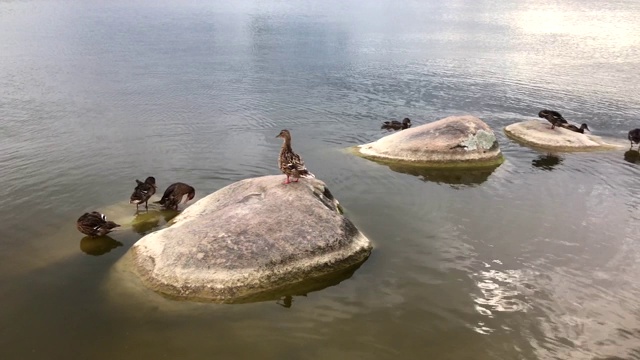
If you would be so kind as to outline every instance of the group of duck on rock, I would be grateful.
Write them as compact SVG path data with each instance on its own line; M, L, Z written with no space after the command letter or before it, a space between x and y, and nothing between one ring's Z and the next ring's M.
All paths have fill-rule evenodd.
M278 166L282 173L286 175L286 180L283 184L291 184L290 178L293 177L293 182L298 182L300 177L313 178L316 176L307 169L301 156L294 152L291 145L291 135L289 131L284 128L275 138L282 138L283 142L278 160ZM79 231L84 234L93 237L103 236L111 232L120 225L112 221L108 221L105 214L95 211L84 213L77 221L76 226ZM179 182L169 186L164 193L160 201L155 202L162 205L166 209L178 210L178 206L186 194L187 198L185 203L193 199L195 195L195 190L192 186ZM148 202L151 196L155 194L157 188L155 177L149 177L143 182L136 179L137 184L130 198L130 203L136 205L136 210L138 210L139 205L144 203L146 209L148 209Z
M293 177L293 182L298 182L300 177L311 178L316 177L306 167L301 156L294 152L291 145L291 133L285 129L280 131L276 138L282 138L283 142L278 159L278 166L281 172L287 176L284 184L290 184ZM77 229L83 234L94 237L106 235L121 225L106 219L105 215L96 211L84 213L77 221ZM191 186L180 182L169 185L159 202L155 202L160 204L166 209L178 210L178 206L186 195L188 199L184 203L193 199L195 195L195 189ZM144 203L146 209L148 209L148 201L157 190L155 177L149 177L143 182L136 179L137 184L130 198L130 203L135 204L137 211L140 204ZM568 123L560 113L556 111L543 109L537 114L551 123L551 128L560 127L580 133L584 133L584 130L590 131L586 123L578 127ZM405 130L412 126L410 118L404 118L402 122L396 121L387 121L382 124L381 129L394 130ZM640 144L640 129L634 129L628 132L628 138L633 149L633 144Z
M538 115L540 118L544 118L552 124L551 129L553 129L557 126L576 132L584 134L584 130L590 131L587 124L583 123L580 127L568 123L568 122L559 112L551 110L544 109L539 112ZM640 144L640 134L640 128L629 130L628 135L628 139L630 142L631 150L634 144ZM639 146L640 151L640 145Z
M85 213L77 219L76 226L79 231L84 234L93 237L104 236L112 231L120 225L112 221L108 221L105 215L96 211ZM162 205L166 209L178 210L178 206L182 201L185 195L187 196L185 203L193 199L195 195L195 189L191 186L182 182L178 182L170 185L165 191L161 199L155 203ZM157 188L155 178L150 176L146 178L144 182L136 179L137 184L130 198L130 204L135 204L137 212L140 205L144 203L146 209L148 210L148 202L152 195L156 193Z

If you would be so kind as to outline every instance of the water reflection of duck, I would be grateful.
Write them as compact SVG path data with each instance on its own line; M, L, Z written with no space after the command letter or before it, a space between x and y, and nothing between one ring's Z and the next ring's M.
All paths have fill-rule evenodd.
M552 125L551 129L554 129L556 125L557 126L562 126L562 124L568 124L567 120L564 119L564 118L559 112L551 110L544 109L539 112L538 116L545 119L551 123Z
M624 160L626 161L634 164L638 162L639 159L640 161L640 152L636 150L632 150L630 149L624 153Z
M630 141L631 145L631 149L633 148L633 144L640 144L640 128L635 128L637 129L630 130L628 133L628 140ZM640 145L638 149L640 150Z
M95 237L87 236L80 241L80 248L84 253L95 256L99 256L109 252L114 249L123 245L121 242L117 241L112 238L108 236Z
M402 122L400 122L396 120L390 121L386 121L382 124L381 129L394 130L403 130L411 127L411 120L408 118L404 118Z
M112 221L107 221L106 216L96 211L84 214L77 219L76 228L82 233L86 235L95 237L99 236L103 236L111 232L115 228L121 226Z
M548 171L553 170L554 167L562 162L562 158L550 153L545 155L541 155L537 158L532 161L532 166L543 169Z
M590 130L587 125L588 124L582 123L579 129L577 126L571 124L565 125L559 125L569 130L580 133L584 134L584 130L590 131Z
M131 223L132 228L135 232L139 234L144 235L155 229L160 226L160 222L163 217L162 212L157 210L149 211L137 214Z

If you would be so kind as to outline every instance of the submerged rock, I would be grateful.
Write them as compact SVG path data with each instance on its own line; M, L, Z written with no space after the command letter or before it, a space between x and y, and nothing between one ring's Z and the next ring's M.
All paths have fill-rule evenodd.
M143 237L131 248L132 262L136 272L147 286L159 292L177 298L223 302L239 302L266 292L276 291L311 278L322 277L332 273L338 273L363 262L369 255L372 248L370 241L347 219L341 214L340 207L323 182L316 179L301 179L299 183L282 184L283 176L265 176L236 182L198 201L172 220L172 226Z
M492 165L498 165L504 161L495 135L488 125L478 118L470 115L464 116L452 116L427 124L408 129L384 137L374 142L357 146L355 149L357 154L365 158L387 162L440 167L472 167Z
M526 145L547 149L563 151L584 151L621 149L620 144L609 143L600 137L588 134L583 134L563 128L557 127L551 130L551 126L547 121L532 120L511 124L504 128L504 131L507 136Z

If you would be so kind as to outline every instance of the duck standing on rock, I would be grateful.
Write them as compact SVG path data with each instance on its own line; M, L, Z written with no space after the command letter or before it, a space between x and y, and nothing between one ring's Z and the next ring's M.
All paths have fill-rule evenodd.
M78 218L76 225L77 229L82 233L89 236L94 237L103 236L110 232L115 228L121 226L112 221L107 221L106 216L96 211L92 211L92 212L84 214Z
M156 182L154 177L147 177L143 183L137 179L136 180L137 185L134 190L130 198L130 204L136 204L136 210L138 210L139 205L143 203L145 204L145 208L148 209L148 201L151 196L155 194L156 190Z
M633 144L640 144L640 128L635 128L637 129L630 130L628 133L628 140L630 141L631 145L631 149L633 148ZM640 146L638 147L639 151L640 151Z
M299 178L302 177L314 178L316 176L309 172L306 168L302 158L297 154L293 152L291 144L291 135L288 130L284 129L275 138L283 138L283 143L278 160L278 165L280 169L287 177L287 178L284 184L288 184L292 181L288 178L292 177L294 178L293 182L298 182Z
M540 118L544 118L552 124L551 130L552 129L554 129L556 125L557 126L562 126L563 124L567 124L568 126L568 123L559 112L545 109L540 111L538 115Z
M183 202L186 203L194 198L195 194L195 189L191 186L184 183L178 182L170 185L165 191L160 201L156 202L162 205L167 209L178 210L178 206L181 202L184 196L187 195L187 200Z
M579 128L576 126L571 124L567 125L560 125L560 126L572 131L584 134L584 130L590 131L590 130L587 125L588 124L583 123Z
M386 121L382 124L381 129L394 130L403 130L411 127L411 120L408 118L404 118L402 122L396 121L397 120L390 121Z

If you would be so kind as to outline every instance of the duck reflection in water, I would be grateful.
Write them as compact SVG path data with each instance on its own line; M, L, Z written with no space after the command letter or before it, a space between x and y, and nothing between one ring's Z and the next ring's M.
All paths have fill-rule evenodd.
M548 171L553 171L554 167L562 163L563 159L556 155L549 153L548 154L539 156L536 159L532 160L532 166Z
M141 235L145 235L161 226L163 222L168 222L172 219L179 214L179 211L171 210L152 210L150 211L137 213L131 224L133 230L137 233Z
M637 150L629 150L624 153L624 160L630 163L637 164L640 159L640 152Z
M293 296L291 295L287 295L285 296L284 296L276 302L279 305L286 308L291 308L293 303ZM300 296L307 296L307 293L299 295Z
M123 246L122 243L110 237L105 235L106 236L95 237L87 236L83 238L80 242L80 249L85 253L89 255L98 256L105 254L118 247Z

